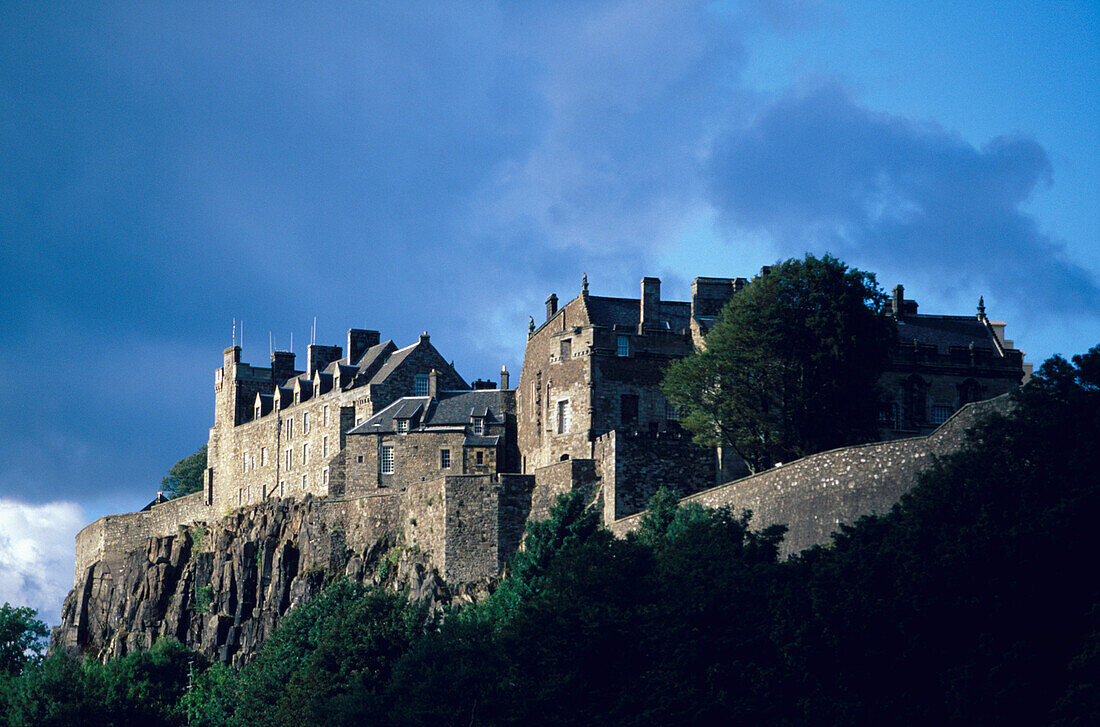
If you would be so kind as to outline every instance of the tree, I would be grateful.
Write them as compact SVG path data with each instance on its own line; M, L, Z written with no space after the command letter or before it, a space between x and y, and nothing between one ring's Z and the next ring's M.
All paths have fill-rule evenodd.
M808 254L803 260L787 259L753 281L726 304L720 318L705 338L705 349L669 365L662 388L683 413L682 423L704 445L725 447L739 455L753 472L818 451L863 441L875 436L879 406L876 382L884 369L895 337L893 320L885 315L886 295L878 288L873 274L851 269L830 255L820 259Z
M166 476L162 479L162 490L170 499L201 491L203 486L203 473L207 465L207 445L204 444L198 451L173 465Z
M29 607L15 607L6 602L0 608L0 675L16 676L22 672L25 666L39 658L44 646L44 640L50 633L45 623L35 618L37 612Z

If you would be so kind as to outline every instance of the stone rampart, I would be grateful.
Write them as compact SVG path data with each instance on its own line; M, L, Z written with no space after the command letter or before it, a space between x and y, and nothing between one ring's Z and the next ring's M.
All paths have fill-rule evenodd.
M567 459L535 470L534 477L535 486L531 494L530 507L528 519L534 521L546 519L549 515L549 509L556 501L559 495L567 493L576 488L593 487L598 478L597 461L590 459Z
M991 413L1008 411L1011 399L1007 395L966 406L933 433L927 436L844 448L816 454L785 465L688 496L684 500L713 508L728 506L736 510L753 510L753 528L763 528L776 523L786 524L789 528L781 550L783 555L790 555L817 544L827 543L840 523L851 523L863 516L888 512L901 496L916 484L919 474L931 464L934 458L957 450L964 443L966 432L978 421ZM637 528L642 517L640 513L614 521L609 528L620 537Z
M143 511L104 516L82 529L76 537L75 578L77 582L90 566L102 559L109 566L121 564L127 553L145 545L146 539L176 534L179 526L206 520L211 517L212 509L203 504L202 493L198 492L155 505Z
M664 486L683 494L695 492L715 484L717 460L714 451L694 444L688 434L681 432L630 433L613 430L597 438L593 446L594 457L599 464L604 501L603 520L609 523L644 510L648 502L660 487Z

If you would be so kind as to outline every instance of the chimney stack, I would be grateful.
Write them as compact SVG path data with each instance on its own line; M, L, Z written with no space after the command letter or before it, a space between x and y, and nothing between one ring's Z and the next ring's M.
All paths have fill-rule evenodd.
M272 378L275 385L279 386L295 374L295 353L288 351L275 351L271 354L272 372Z
M506 368L506 366L502 365L500 377L500 390L506 390L510 388L509 372Z
M555 293L551 293L546 302L546 320L548 321L556 314L558 299Z
M438 382L439 376L437 370L433 368L429 373L428 388L428 396L433 399L438 399Z
M347 342L348 364L355 365L367 350L371 347L378 344L380 340L380 332L375 330L351 329L348 332Z
M639 334L648 329L660 328L660 282L659 278L646 277L641 280L640 312L639 325Z

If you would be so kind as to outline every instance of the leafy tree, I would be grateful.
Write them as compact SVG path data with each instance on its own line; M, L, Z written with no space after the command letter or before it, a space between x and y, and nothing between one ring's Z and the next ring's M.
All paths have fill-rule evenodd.
M48 636L49 632L45 623L35 618L37 612L29 607L15 607L6 602L0 608L0 674L12 676L20 674L25 666L41 657L44 646L44 639Z
M173 465L166 476L162 479L162 489L167 497L174 498L201 491L203 486L203 473L207 466L207 446L205 443L198 451Z
M705 339L705 349L669 365L664 382L664 392L683 411L683 423L701 444L726 447L741 457L754 472L807 454L862 441L875 435L879 405L876 383L885 366L895 334L893 320L884 314L886 299L872 274L849 268L830 255L820 259L808 254L803 260L789 259L757 278L732 298Z

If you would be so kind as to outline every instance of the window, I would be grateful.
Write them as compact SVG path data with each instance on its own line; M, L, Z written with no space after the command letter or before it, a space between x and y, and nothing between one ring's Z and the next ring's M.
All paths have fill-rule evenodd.
M557 433L561 434L567 431L567 416L568 400L562 400L557 402Z
M261 407L262 406L258 405L255 408L254 417L256 418L260 418L261 416Z
M364 459L362 455L358 455L356 459L357 459L357 463L363 463Z
M626 336L618 336L617 341L617 356L622 357L626 357L630 355L630 351L629 338Z
M268 462L267 451L267 447L261 447L261 467L267 466Z
M305 412L302 416L302 432L304 436L309 433L310 426L309 417L309 413Z
M479 435L484 434L484 418L480 417L475 417L473 420L473 428L474 434Z
M329 425L329 406L326 404L323 408L323 426L326 427Z
M327 487L329 483L329 468L325 467L322 472L322 482L323 486Z
M484 455L482 451L477 451L475 454L475 460L477 465L482 465L484 460Z
M300 391L295 391L294 398L294 404L299 404L300 402Z
M569 360L571 357L571 339L564 339L560 341L560 360Z
M396 419L396 431L400 434L406 434L409 429L409 424L408 419Z
M448 449L440 449L440 469L449 469L451 466L451 451Z
M942 405L934 405L932 408L932 423L936 425L945 423L950 417L952 413L952 410L950 406Z
M639 397L633 394L625 394L621 396L621 421L623 425L632 425L636 424L638 419Z
M393 446L383 446L381 453L381 472L384 474L392 474L394 470Z
M665 418L669 421L678 421L680 418L680 413L678 407L673 404L673 403L666 400L665 405Z
M289 449L285 451L285 466L288 470L292 468L292 457L293 451Z
M324 436L322 442L322 457L326 459L329 455L328 448L328 441L329 441L327 436Z
M414 378L414 396L427 396L429 392L429 379L427 375L419 374Z
M288 418L286 421L286 437L288 440L293 438L293 433L294 429L293 424L293 418Z
M243 472L248 472L248 454L246 451L242 456Z
M309 447L308 443L303 443L302 448L302 455L301 457L303 466L308 464L308 457Z
M301 480L301 487L303 491L308 490L308 475L303 473Z
M280 497L285 496L285 480L279 482L279 487ZM266 484L264 487L266 488Z

